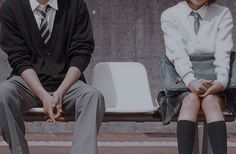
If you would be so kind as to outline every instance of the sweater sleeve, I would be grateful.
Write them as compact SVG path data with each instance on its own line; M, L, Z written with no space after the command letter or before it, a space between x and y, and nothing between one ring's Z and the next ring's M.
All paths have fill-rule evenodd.
M14 14L13 10L10 6L11 4L7 1L6 1L1 8L0 13L1 28L0 43L2 49L8 56L8 60L10 65L16 73L17 75L21 75L21 73L25 70L29 68L32 68L31 59L31 53L28 49L26 45L19 29L18 29L16 20Z
M174 64L176 71L180 76L183 80L186 86L188 87L191 82L196 79L194 76L194 72L192 68L192 64L190 60L189 56L186 49L186 44L185 46L184 40L182 36L178 30L178 28L176 20L171 16L173 14L167 10L163 12L161 16L161 27L163 32L165 45L166 51L166 55L170 61Z
M232 33L233 25L233 21L232 16L229 10L230 9L226 9L219 23L218 31L217 33L215 47L215 59L214 64L216 68L215 70L217 77L217 81L218 81L226 88L229 78L229 71L230 65L229 67L230 58L230 54L233 47Z
M70 47L69 52L70 66L74 66L76 67L82 72L86 69L90 61L92 52L93 52L94 48L94 44L92 27L89 15L89 12L88 12L86 3L84 1L80 0L79 3L77 12L77 16L76 23L74 33L72 37L72 41Z

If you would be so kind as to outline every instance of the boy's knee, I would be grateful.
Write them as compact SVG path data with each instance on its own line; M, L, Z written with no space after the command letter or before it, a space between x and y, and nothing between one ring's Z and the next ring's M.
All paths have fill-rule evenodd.
M102 93L98 90L96 88L90 87L87 91L85 95L89 97L94 98L100 100L104 100L104 97Z
M96 88L92 88L91 92L90 92L92 96L92 97L96 97L97 101L98 105L97 103L99 109L105 109L105 102L103 94L98 90Z
M10 84L8 83L10 82L4 82L0 84L0 104L4 104L10 102L13 104L15 102L11 101L7 101L14 97L16 96L14 96L16 93L16 87L15 87Z

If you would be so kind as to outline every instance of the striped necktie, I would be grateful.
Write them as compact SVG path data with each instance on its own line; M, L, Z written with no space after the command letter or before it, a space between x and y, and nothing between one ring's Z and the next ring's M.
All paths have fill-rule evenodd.
M193 11L189 14L194 17L194 30L197 35L200 27L200 20L202 19L200 15L198 14L200 13L194 12Z
M41 16L41 22L39 28L41 36L45 44L47 44L48 40L49 41L51 33L50 35L50 32L49 27L46 16L48 11L49 11L50 7L48 4L45 9L42 10L38 8L37 11L38 11L40 16Z

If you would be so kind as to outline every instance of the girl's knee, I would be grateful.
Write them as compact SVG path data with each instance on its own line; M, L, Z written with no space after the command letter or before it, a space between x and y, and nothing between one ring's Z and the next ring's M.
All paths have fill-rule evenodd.
M191 93L187 96L186 97L183 101L180 111L179 115L178 120L189 120L195 122L197 120L197 116L200 108L200 102L197 96L197 95Z
M186 108L186 110L191 111L189 112L194 111L198 112L197 111L199 110L200 106L200 101L197 95L192 93L190 93L190 94L186 96L187 97L183 100L182 104L182 108Z
M206 96L206 97L202 99L202 106L203 110L214 110L212 111L220 109L224 106L224 103L222 99L217 95L210 95Z
M218 95L212 94L213 95L209 95L202 99L203 102L216 102L220 101L220 97Z
M207 97L203 99L202 104L202 108L204 112L206 119L207 123L218 121L224 121L224 117L222 111L222 106L223 102L221 98L217 95L211 95L207 96Z

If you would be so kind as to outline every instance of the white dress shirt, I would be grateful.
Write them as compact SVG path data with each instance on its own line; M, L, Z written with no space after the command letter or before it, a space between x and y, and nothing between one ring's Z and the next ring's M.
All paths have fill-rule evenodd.
M228 8L214 4L212 4L209 6L204 6L194 12L200 13L201 18L200 23L200 27L197 35L194 30L194 17L189 14L193 11L189 6L186 1L182 1L176 5L164 11L161 16L161 26L164 36L165 45L166 49L166 54L168 58L175 66L177 72L183 80L187 87L188 87L191 82L196 79L194 76L194 71L193 71L191 62L188 55L195 55L207 53L211 53L214 54L215 59L214 63L215 67L215 72L217 76L217 80L216 81L221 83L225 87L228 85L229 71L230 54L233 47L232 33L233 25L232 16Z
M47 5L49 5L51 7L47 13L46 16L49 27L50 32L52 32L54 21L56 13L56 12L58 9L58 5L57 0L49 0L47 4L45 5L40 4L37 0L28 0L30 1L30 5L34 15L35 19L37 23L39 29L41 22L41 18L42 18L37 10L38 7L41 10L45 10Z

